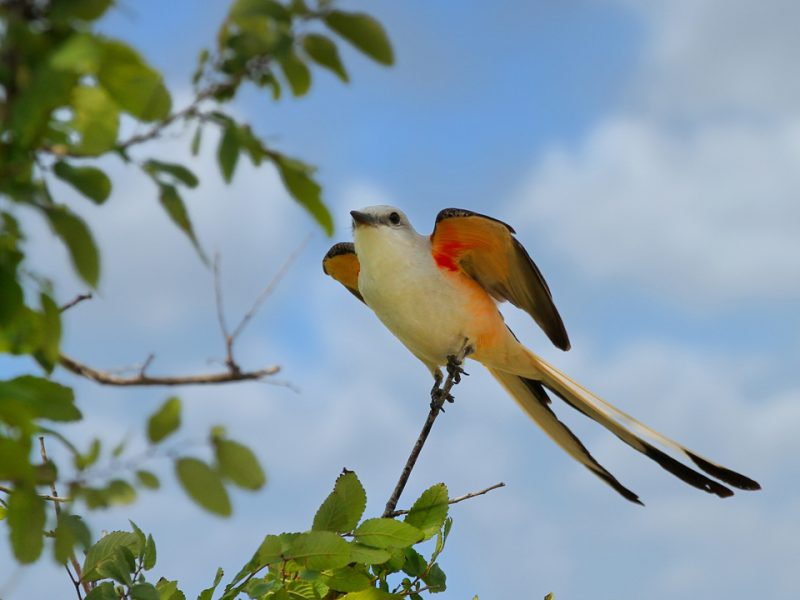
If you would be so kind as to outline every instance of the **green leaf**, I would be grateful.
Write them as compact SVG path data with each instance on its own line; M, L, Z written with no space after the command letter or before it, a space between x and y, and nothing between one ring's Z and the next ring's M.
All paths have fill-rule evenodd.
M240 145L237 126L231 122L225 126L218 146L217 155L219 165L224 179L226 183L230 183L239 157Z
M231 6L229 15L233 19L238 19L256 16L262 16L271 17L279 20L286 21L290 20L290 15L284 6L280 3L274 0L237 0Z
M96 581L105 577L102 573L108 567L119 560L119 555L116 551L121 548L125 548L134 555L138 555L140 548L140 540L136 533L123 531L114 531L107 534L90 547L85 557L82 572L84 581Z
M159 195L159 201L171 219L187 236L191 241L203 262L207 262L205 254L200 246L184 203L176 187L169 184L159 183L160 194Z
M197 156L199 152L202 139L202 130L203 132L202 124L199 124L196 129L191 143L191 150L192 156Z
M544 600L554 600L555 597L553 593L551 592L544 597Z
M10 533L10 539L15 558L21 563L25 564L34 562L42 552L45 520L45 501L36 494L34 489L22 488L16 488L11 493L7 502L7 521Z
M351 13L334 10L329 13L325 19L327 26L340 35L362 52L381 64L392 65L394 61L392 46L381 24L372 17L363 13Z
M417 552L414 548L409 547L404 549L405 559L402 569L405 573L413 577L421 576L427 570L427 562L423 556Z
M433 537L442 527L448 512L448 489L442 482L427 489L415 502L406 516L404 522L414 526L423 531L426 540Z
M359 543L378 548L402 548L413 545L423 539L423 533L418 529L406 523L386 518L375 518L364 521L354 532L354 539Z
M150 583L145 582L141 583L136 583L131 586L130 591L130 596L131 600L160 600L160 595L157 589Z
M141 121L152 121L164 119L169 115L171 107L171 99L160 74L149 66L136 51L119 41L105 40L103 46L103 60L97 75L99 82L122 109Z
M72 19L76 19L86 21L92 21L97 19L104 14L111 5L114 0L52 0L49 9L49 15L52 20L57 21L67 21Z
M338 535L332 532L322 531L300 533L292 542L286 554L290 558L302 563L308 568L316 570L333 569L342 567L350 562L350 545Z
M160 173L165 173L171 176L176 180L191 188L195 188L199 185L199 180L193 172L183 165L150 159L144 163L144 169L148 172L153 174Z
M102 57L102 47L97 38L93 34L82 32L76 32L71 35L52 54L50 60L50 66L55 69L74 73L80 75L95 74L99 68Z
M27 440L19 441L0 436L0 480L25 482L33 484L35 480L35 471L29 460L29 444L26 444ZM5 402L0 401L0 409L3 409Z
M222 475L240 487L249 490L257 490L264 486L266 480L264 472L252 451L245 446L234 441L223 439L214 439L213 442L219 470Z
M53 170L55 175L69 184L82 194L96 203L101 204L109 197L112 185L110 180L106 174L101 170L97 168L88 166L80 167L75 167L64 161L58 161L54 166Z
M105 492L107 502L109 506L116 505L125 505L134 502L136 498L136 491L128 482L121 479L114 479L107 484Z
M353 542L351 542L351 559L353 562L367 565L381 564L389 560L391 556L389 552L383 549L380 549Z
M74 404L74 395L72 389L49 380L29 375L24 375L8 381L0 381L0 416L12 417L15 412L22 411L32 418L40 418L55 421L65 422L81 420L82 416L80 412Z
M364 589L371 585L371 578L363 571L364 567L356 568L350 566L346 566L339 569L334 570L331 575L325 577L324 581L327 586L334 590L344 592L352 592Z
M428 585L430 591L434 593L441 592L446 590L446 576L438 564L433 564L428 571L427 574L422 577L423 581Z
M55 234L64 242L68 249L73 266L84 281L92 288L96 288L99 279L100 269L100 260L98 251L91 233L83 220L63 206L49 206L45 208L45 213Z
M179 480L187 494L198 504L209 511L222 516L229 516L232 511L230 501L227 493L218 474L202 461L192 458L181 458L176 461L176 472Z
M146 535L142 529L133 521L129 520L134 533L137 535L139 552L138 555L140 558L143 556L144 548L147 539Z
M174 432L180 427L181 419L181 404L179 398L175 397L169 397L162 405L148 420L147 432L149 441L153 443L158 443Z
M101 450L101 443L98 438L94 438L91 443L88 451L84 454L78 453L74 455L74 462L77 469L83 470L95 463L99 457Z
M85 596L85 600L119 600L119 595L116 593L114 584L108 581L99 584L98 586L94 588Z
M290 537L286 534L280 535L267 535L264 539L255 553L254 557L258 565L268 565L284 558L284 552L288 549L289 545L295 536Z
M211 587L204 589L199 595L197 600L212 600L213 595L223 576L224 572L222 568L218 568L215 577L214 581Z
M271 153L270 157L278 169L285 186L290 193L312 216L323 228L327 235L333 235L333 220L327 208L321 201L321 188L312 177L313 169L308 165L302 162L277 153Z
M341 533L348 532L354 529L358 523L366 507L366 492L354 472L346 472L338 477L333 490L320 507L315 515L312 527L315 531L323 530Z
M154 539L151 534L148 534L143 553L143 561L142 565L145 570L150 570L155 566L157 557L156 545L155 544Z
M38 361L50 374L58 361L60 354L61 324L60 311L58 307L49 295L43 293L39 295L42 308L40 324L41 326L42 342L35 356Z
M23 294L22 289L18 282L16 266L4 261L5 257L0 250L0 288L3 292L0 296L0 328L4 327L14 319L19 314L20 310L23 306Z
M80 142L72 148L73 153L88 156L97 156L111 150L116 143L119 126L119 108L112 98L101 88L95 87L78 86L73 89L71 103L73 110L72 128L80 135Z
M149 471L145 470L137 470L136 473L137 480L144 488L155 490L160 488L160 482L157 476L153 473Z
M367 588L369 589L349 593L341 597L341 600L398 600L403 598L403 596L399 594L392 594L377 588Z
M296 54L292 52L283 57L279 60L282 70L292 92L295 97L299 97L305 95L311 87L311 72L307 66Z
M310 33L303 38L303 48L308 55L314 62L336 74L343 82L347 83L349 79L348 75L340 58L336 44L327 37L317 34Z
M178 589L178 582L166 580L165 578L161 577L156 584L156 588L158 591L160 596L160 600L186 600L184 593ZM211 600L210 598L203 600Z

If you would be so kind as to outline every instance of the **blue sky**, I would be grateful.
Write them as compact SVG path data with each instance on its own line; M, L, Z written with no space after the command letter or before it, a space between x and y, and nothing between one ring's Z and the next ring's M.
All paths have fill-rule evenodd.
M430 231L437 211L449 205L478 210L511 223L546 276L574 344L569 354L553 349L527 316L505 308L507 321L526 344L595 391L664 433L763 483L764 491L721 500L689 488L572 411L559 412L604 465L648 504L644 509L625 502L551 443L476 364L457 392L457 403L437 424L404 496L406 503L433 482L444 481L456 495L504 480L509 487L453 508L454 530L443 564L450 584L443 598L537 598L552 590L558 598L796 598L798 587L800 482L798 428L800 424L800 312L800 86L793 59L800 51L795 29L800 12L794 3L703 0L646 3L629 0L588 0L580 2L348 3L378 15L393 39L398 65L385 70L347 50L350 86L319 72L309 97L277 103L248 91L232 109L279 147L316 164L337 224L336 240L349 239L348 210L384 202L402 207L420 232ZM196 438L217 422L254 447L266 466L270 483L260 494L235 494L235 517L219 520L192 506L172 484L130 507L92 515L94 531L124 527L128 516L158 534L160 574L186 582L193 595L221 564L229 573L248 558L265 533L306 528L342 466L357 470L369 493L369 512L379 514L427 412L428 373L357 301L321 273L320 260L330 243L284 193L274 173L242 165L232 186L222 184L214 164L212 135L193 167L204 183L187 198L202 243L222 254L226 307L233 322L306 234L313 240L240 342L239 361L251 367L281 363L281 378L299 389L259 384L183 391L186 437ZM108 205L99 209L61 192L97 228L105 265L99 297L66 314L65 351L101 368L128 365L156 352L153 372L194 372L223 356L214 310L211 275L161 213L149 182L110 164L118 183ZM135 43L166 74L178 106L188 100L188 77L199 49L212 41L226 3L170 2L126 2L102 23L106 31ZM59 372L56 378L75 384L86 419L74 436L134 434L169 391L102 389ZM17 571L1 548L0 585L4 600L70 593L63 571L46 563ZM64 300L81 291L60 248L40 224L30 220L32 264L53 275ZM169 159L187 155L188 136L174 136L144 151ZM15 373L28 365L5 360L0 373Z

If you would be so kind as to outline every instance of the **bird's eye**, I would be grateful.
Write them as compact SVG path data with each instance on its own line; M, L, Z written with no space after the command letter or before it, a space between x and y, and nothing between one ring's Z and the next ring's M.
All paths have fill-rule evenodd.
M400 223L400 217L398 213L396 212L392 212L389 216L389 220L392 224L396 225Z

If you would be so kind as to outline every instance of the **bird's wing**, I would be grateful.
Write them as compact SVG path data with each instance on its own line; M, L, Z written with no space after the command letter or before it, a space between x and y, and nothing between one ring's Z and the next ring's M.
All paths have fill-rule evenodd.
M323 259L323 271L343 285L349 291L360 300L364 303L364 300L358 289L358 277L360 269L360 264L353 243L341 242L331 247Z
M553 302L550 290L541 273L527 252L514 236L514 230L509 225L487 216L462 209L449 208L443 210L437 215L436 224L431 239L433 257L440 268L462 271L477 282L498 301L507 300L530 314L554 344L562 350L568 350L570 346L569 338L561 318Z

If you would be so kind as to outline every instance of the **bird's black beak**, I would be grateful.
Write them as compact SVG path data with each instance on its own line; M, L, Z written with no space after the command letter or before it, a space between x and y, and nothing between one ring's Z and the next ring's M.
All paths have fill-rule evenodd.
M376 224L376 218L372 215L354 210L350 212L352 217L354 225L355 226L365 225L370 226Z

